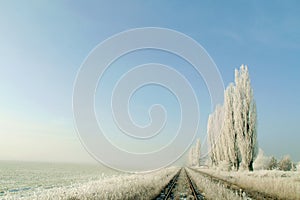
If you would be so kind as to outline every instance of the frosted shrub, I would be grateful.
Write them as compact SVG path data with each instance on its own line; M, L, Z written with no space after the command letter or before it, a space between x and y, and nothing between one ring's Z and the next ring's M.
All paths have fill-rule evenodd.
M264 153L262 149L259 149L259 152L256 159L255 160L253 166L254 166L254 170L261 170L268 169L270 166L269 167L271 160L272 159L264 155Z
M278 165L277 159L273 156L270 158L270 161L268 165L268 168L266 169L271 170L277 169Z
M278 164L278 168L281 170L286 171L290 171L292 169L293 165L293 164L289 156L287 155L286 154Z

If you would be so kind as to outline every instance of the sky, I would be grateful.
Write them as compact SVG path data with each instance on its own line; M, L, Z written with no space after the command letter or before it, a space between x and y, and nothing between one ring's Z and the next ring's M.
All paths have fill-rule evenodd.
M258 111L258 140L260 148L268 155L273 155L279 158L288 153L294 161L300 161L300 133L298 128L300 112L300 95L299 91L300 79L299 57L300 53L300 3L296 1L230 1L222 4L216 1L153 1L49 1L0 1L0 8L0 135L0 160L64 161L71 162L94 162L82 146L75 130L72 107L72 95L74 82L79 68L92 49L101 42L113 35L133 28L158 27L173 29L189 36L203 46L218 67L225 86L234 81L234 69L244 64L248 65ZM200 100L201 117L198 136L204 140L208 115L211 111L210 99L203 80L190 69L184 67L187 63L165 52L142 50L125 56L116 61L103 79L106 88L101 92L101 85L97 89L95 109L97 114L107 130L107 136L117 144L128 148L132 147L130 141L114 138L118 130L110 125L113 121L106 117L108 99L102 102L101 95L108 96L112 90L112 85L122 73L134 66L147 62L157 62L170 65L186 75ZM129 108L135 121L143 125L149 123L149 118L146 112L153 103L160 102L166 106L171 122L168 126L166 132L171 132L178 124L178 103L174 97L156 86L149 86L134 95ZM155 142L161 145L171 138L167 137ZM149 149L158 148L153 144Z

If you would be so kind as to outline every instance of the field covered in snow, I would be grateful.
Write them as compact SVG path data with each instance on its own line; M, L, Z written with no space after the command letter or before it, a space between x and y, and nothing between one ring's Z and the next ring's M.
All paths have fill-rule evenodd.
M300 171L289 171L267 170L260 170L251 172L247 171L241 172L231 171L229 172L210 169L196 168L197 170L205 172L214 176L230 182L240 186L244 188L261 192L276 196L280 199L300 199Z
M0 162L0 199L75 199L134 199L141 196L145 199L150 199L156 196L160 191L170 180L179 169L174 167L154 172L143 174L133 174L121 173L101 167L92 165L60 164L9 162Z
M0 164L0 199L5 199L9 196L15 198L23 196L25 197L34 194L44 193L46 191L61 187L69 187L73 184L78 184L90 181L102 179L113 175L118 173L118 172L101 167L97 165L62 164L41 163L27 162L23 162L1 161Z

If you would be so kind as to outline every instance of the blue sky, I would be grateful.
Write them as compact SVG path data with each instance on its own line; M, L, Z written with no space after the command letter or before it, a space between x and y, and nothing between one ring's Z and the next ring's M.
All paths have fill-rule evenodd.
M87 161L91 160L80 144L75 132L72 116L72 98L73 84L80 65L91 50L99 43L112 35L131 28L146 27L162 27L177 30L193 38L205 48L217 65L226 85L234 80L234 69L243 64L248 64L258 110L258 134L259 144L266 154L279 157L289 153L294 161L300 161L300 135L298 126L300 113L299 77L300 73L299 61L300 49L300 4L296 1L232 1L222 4L216 1L113 1L86 2L82 1L54 1L47 3L40 1L19 2L15 1L0 1L0 89L1 93L0 104L0 159L75 161ZM198 98L201 98L201 118L199 136L205 134L207 117L210 111L208 95L203 81L193 75L192 71L186 71L193 87L199 91ZM119 65L128 65L146 61L160 61L172 65L179 64L174 59L156 52L143 52L135 58L130 56ZM143 108L147 103L138 93L136 102ZM147 123L147 118L135 117L142 123ZM134 114L141 110L133 107ZM152 92L153 88L149 88L144 92ZM172 96L168 99L172 103ZM141 112L138 116L143 116Z

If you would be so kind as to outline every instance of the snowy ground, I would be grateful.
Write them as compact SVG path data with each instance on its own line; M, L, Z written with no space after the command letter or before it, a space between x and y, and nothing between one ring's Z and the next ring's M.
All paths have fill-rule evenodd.
M276 196L280 199L300 199L300 172L292 171L284 172L286 171L268 170L262 170L251 172L232 172L220 171L209 169L196 168L199 170L205 172L233 183L245 188L269 194Z
M13 163L9 162L0 162L0 200L15 199L74 199L147 199L151 199L160 193L161 189L166 185L179 169L174 167L150 173L142 174L133 174L119 173L102 167L96 166L69 164L26 163L18 162Z
M9 196L16 196L14 197L23 196L27 196L36 193L43 193L48 190L61 187L68 187L74 184L78 184L95 180L99 180L116 174L118 172L101 167L98 165L90 165L70 164L48 163L25 162L7 161L0 161L0 199L5 199Z
M114 171L102 168L98 166L48 164L26 163L2 163L0 165L0 200L15 199L70 199L74 200L81 199L152 199L158 195L164 187L172 178L177 173L179 168L173 167L149 173L141 174L134 174L118 173ZM269 171L239 172L230 172L199 168L194 169L205 172L249 190L254 190L276 196L280 199L300 199L300 172ZM187 171L202 193L202 191L207 199L242 199L237 192L227 188L223 185L215 182L195 171L187 169ZM187 186L183 184L182 187Z
M180 169L172 167L155 172L144 174L139 174L123 175L115 176L105 179L98 181L94 181L83 184L77 185L70 188L60 188L56 190L50 191L46 194L44 194L34 197L34 199L70 199L75 200L79 199L82 200L89 199L87 200L100 199L129 200L132 199L152 199L156 197L165 186L178 171Z

